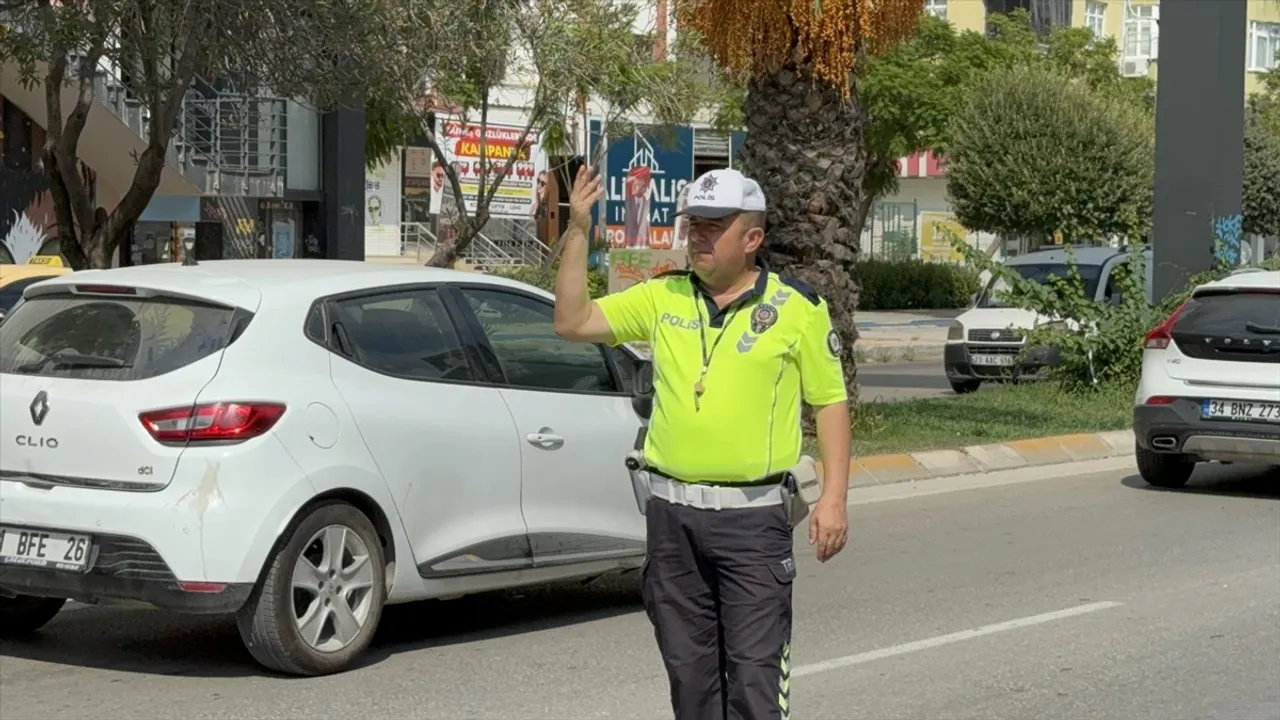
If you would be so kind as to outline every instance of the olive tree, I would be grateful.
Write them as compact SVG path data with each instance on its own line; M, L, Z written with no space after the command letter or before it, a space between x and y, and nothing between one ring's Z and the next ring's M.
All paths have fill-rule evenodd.
M653 51L654 33L637 33L635 26L643 5L625 0L538 0L529 4L468 0L440 17L427 38L404 54L403 71L395 83L375 88L367 108L370 131L366 148L370 165L384 160L415 138L423 138L436 163L442 167L453 207L441 209L453 217L454 235L439 239L428 265L451 267L490 220L492 202L521 155L518 151L491 159L484 143L495 106L520 106L524 124L513 146L523 149L534 136L549 154L582 154L575 141L590 106L601 115L611 136L625 131L628 119L645 115L658 124L688 121L705 102L706 83L700 78L697 66L678 57L663 57ZM457 167L451 164L432 119L438 113L479 126L480 155L488 169L478 176L474 200L468 204Z

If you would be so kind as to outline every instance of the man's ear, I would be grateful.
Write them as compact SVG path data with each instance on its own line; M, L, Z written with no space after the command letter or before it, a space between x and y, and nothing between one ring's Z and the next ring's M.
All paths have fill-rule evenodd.
M759 227L753 227L747 231L745 238L745 250L749 253L754 253L758 251L762 245L765 237L764 229Z

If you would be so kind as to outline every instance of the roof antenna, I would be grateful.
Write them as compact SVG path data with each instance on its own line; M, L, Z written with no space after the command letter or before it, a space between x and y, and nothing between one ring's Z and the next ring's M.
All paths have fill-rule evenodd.
M182 241L184 249L183 266L195 266L198 264L194 252L196 241L194 234L183 237Z

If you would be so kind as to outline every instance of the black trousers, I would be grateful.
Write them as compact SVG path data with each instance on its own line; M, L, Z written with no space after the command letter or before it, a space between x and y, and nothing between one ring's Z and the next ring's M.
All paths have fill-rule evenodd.
M792 624L792 588L795 572L791 530L782 505L717 511L698 509L652 498L646 508L648 556L643 571L643 598L670 681L671 700L676 720L786 720L790 714L790 640Z

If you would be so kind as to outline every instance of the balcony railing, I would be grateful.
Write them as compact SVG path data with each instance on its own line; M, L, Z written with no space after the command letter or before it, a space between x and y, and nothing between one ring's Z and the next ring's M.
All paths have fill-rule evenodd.
M287 101L283 98L222 90L198 77L183 99L172 139L166 154L166 162L177 169L204 193L211 194L276 197L283 195L287 165ZM95 98L141 138L147 139L150 131L151 114L127 76L113 61L103 57L99 62L93 85ZM71 68L78 67L80 57L73 54Z
M461 261L480 268L505 267L539 264L545 256L546 246L531 235L514 240L508 235L493 235L495 228L499 233L522 232L505 228L502 222L490 220L484 231L474 237L461 257ZM401 257L414 257L420 263L426 263L434 253L438 243L437 237L426 224L418 222L401 223ZM518 223L521 221L505 221Z

